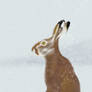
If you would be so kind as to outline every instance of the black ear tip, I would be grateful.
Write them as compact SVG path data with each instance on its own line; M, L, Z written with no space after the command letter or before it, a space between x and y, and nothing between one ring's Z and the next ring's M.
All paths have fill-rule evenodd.
M70 25L70 21L68 21L67 23L67 27L68 29Z
M59 24L61 24L66 21L64 20L62 20L57 23Z
M69 24L70 24L70 21L66 22Z
M64 21L65 23L65 20L62 20L58 22L59 26L61 26Z

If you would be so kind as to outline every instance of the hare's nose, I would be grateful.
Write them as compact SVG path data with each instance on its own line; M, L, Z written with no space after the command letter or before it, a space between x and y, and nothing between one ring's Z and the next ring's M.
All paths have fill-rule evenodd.
M59 26L60 28L62 24L62 23L66 22L64 21L66 20L62 20L58 22Z
M32 51L41 43L40 42L36 43L32 48Z

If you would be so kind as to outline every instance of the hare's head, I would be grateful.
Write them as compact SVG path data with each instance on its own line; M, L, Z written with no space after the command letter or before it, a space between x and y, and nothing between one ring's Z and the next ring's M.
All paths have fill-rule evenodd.
M69 20L68 22L65 22L65 20L62 20L58 22L55 27L52 35L50 38L42 40L43 41L40 41L37 43L32 47L32 52L34 50L37 55L40 55L45 56L51 53L55 50L55 46L56 42L60 37L61 36L63 35L61 35L63 31L67 31L70 25L70 24Z

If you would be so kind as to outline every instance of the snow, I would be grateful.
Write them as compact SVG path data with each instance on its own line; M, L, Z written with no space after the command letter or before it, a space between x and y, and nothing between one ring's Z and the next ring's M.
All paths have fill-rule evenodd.
M0 64L0 92L44 92L46 91L45 78L44 80L45 74L45 59L43 57L37 56L32 52L34 54L26 57L14 59L9 59L5 61L1 61ZM92 44L91 41L86 41L84 42L70 46L67 48L60 49L63 55L67 57L71 62L78 77L80 81L81 88L81 92L91 92L92 72L92 59L91 55L92 47L91 49Z
M22 63L18 65L19 64L9 64L0 66L0 92L45 92L46 90L44 75L45 69L45 64L33 63L35 64L29 63L28 62L24 64L25 63L20 62ZM92 65L83 65L73 64L74 68L75 71L80 81L81 87L81 92L91 92L92 72ZM43 60L42 62L44 62Z
M45 69L45 62L44 58L36 56L32 51L31 53L31 47L38 41L48 37L51 36L53 28L58 21L62 19L69 20L70 20L71 24L69 30L64 37L61 37L59 44L60 50L62 54L70 60L74 67L74 69L76 73L79 78L81 86L81 92L92 92L91 86L92 84L92 32L92 25L91 21L92 15L91 8L92 10L92 1L90 0L60 0L14 0L0 0L0 92L45 92L46 90L44 75Z

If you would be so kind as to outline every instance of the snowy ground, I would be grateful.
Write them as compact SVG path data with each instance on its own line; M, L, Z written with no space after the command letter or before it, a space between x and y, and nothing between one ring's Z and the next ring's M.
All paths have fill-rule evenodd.
M16 65L9 64L11 65L6 65L0 66L0 92L45 92L46 88L44 80L44 73L45 65L43 64L27 64L29 63L23 64L21 62L21 65L15 64ZM91 89L92 85L91 87L92 82L91 84L92 80L92 65L77 65L75 64L74 66L76 74L78 75L81 85L81 92L90 92L92 91Z
M69 30L64 38L60 39L59 47L63 55L67 57L70 60L74 67L75 71L79 78L81 86L81 92L92 92L91 86L92 84L92 32L92 11L91 13L92 5L92 0L40 0L0 0L0 92L45 92L46 88L44 80L45 62L43 58L32 55L34 54L30 52L31 47L38 41L48 37L51 36L51 35L53 28L58 21L62 19L69 20L70 20L71 24Z
M45 62L45 61L42 57L36 56L37 55L32 56L29 54L28 54L24 56L26 57L18 58L10 58L6 59L6 58L2 60L1 58L0 63L0 92L45 92L46 90L46 88L44 80ZM70 60L74 67L74 69L76 73L79 78L81 86L81 92L92 92L91 86L92 84L92 55L92 40L90 39L85 40L84 38L85 41L79 42L78 43L74 42L74 44L67 45L67 41L63 40L66 42L62 43L61 39L60 42L60 46L59 46L62 53L65 56ZM32 54L34 54L35 53L29 52Z
M7 61L7 60L3 62L0 62L0 92L45 92L46 88L44 80L45 63L45 60L41 57L35 56L31 56L28 58L16 59L12 59ZM92 92L91 86L92 84L92 56L91 58L92 52L91 43L80 43L80 44L73 47L74 46L70 46L68 50L66 47L66 51L64 50L62 50L63 54L67 57L69 58L69 59L72 63L74 67L74 69L80 81L81 87L81 92ZM81 47L78 47L79 46ZM70 53L71 52L73 53Z

